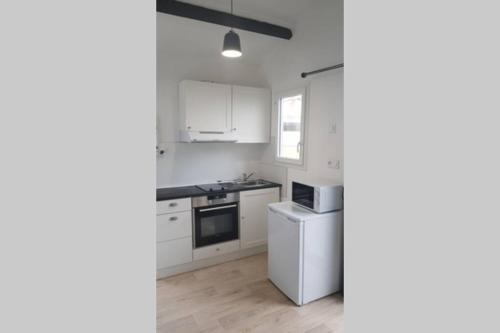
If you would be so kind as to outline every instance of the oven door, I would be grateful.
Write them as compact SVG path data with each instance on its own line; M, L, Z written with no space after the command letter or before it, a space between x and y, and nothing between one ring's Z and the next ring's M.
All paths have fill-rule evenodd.
M230 204L224 204L216 206L200 207L194 209L194 231L195 236L194 241L194 247L197 248L208 245L214 244L231 240L238 239L239 234L238 225L238 203L232 203Z

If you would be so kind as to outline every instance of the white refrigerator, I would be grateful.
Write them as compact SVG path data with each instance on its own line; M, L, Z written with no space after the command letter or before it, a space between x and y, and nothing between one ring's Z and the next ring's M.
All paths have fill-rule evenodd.
M343 210L320 214L315 213L290 202L268 204L268 277L280 290L299 306L341 290L343 282Z

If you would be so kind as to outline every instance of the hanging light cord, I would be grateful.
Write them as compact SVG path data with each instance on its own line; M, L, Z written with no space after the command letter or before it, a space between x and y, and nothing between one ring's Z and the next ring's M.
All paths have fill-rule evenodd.
M231 0L231 16L234 16L233 11L233 0ZM233 30L233 27L231 23L231 30Z

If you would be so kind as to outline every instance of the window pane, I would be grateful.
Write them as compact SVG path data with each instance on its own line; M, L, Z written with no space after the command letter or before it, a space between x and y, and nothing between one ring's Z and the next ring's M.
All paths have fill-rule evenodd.
M300 152L301 130L302 108L302 95L297 95L295 96L285 97L280 100L280 125L278 156L281 158L300 160Z

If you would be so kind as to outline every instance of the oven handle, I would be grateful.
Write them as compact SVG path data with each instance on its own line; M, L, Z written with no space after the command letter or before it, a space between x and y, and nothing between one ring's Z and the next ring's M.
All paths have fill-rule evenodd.
M204 209L200 209L199 212L203 212L217 210L229 208L236 207L238 206L235 204L233 205L221 206L217 207Z

